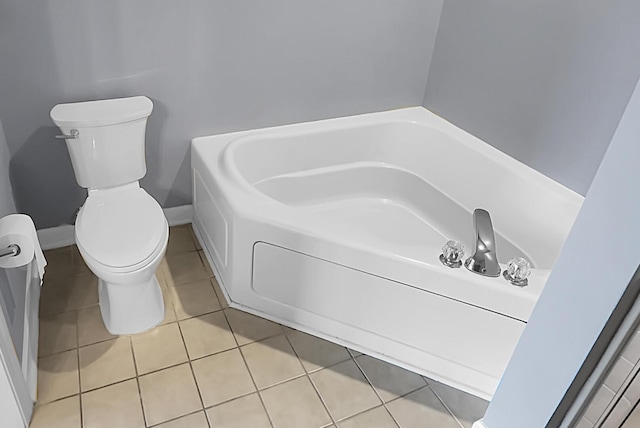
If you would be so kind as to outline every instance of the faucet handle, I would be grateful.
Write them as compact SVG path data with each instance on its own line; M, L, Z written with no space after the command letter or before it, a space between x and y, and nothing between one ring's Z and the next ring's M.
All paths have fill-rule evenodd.
M508 280L511 284L523 287L529 284L527 279L531 272L531 265L526 259L519 257L516 258L512 258L508 263L507 269L503 273L503 277Z
M442 249L442 253L439 258L442 263L446 266L453 268L459 268L462 264L462 260L464 256L464 249L463 245L459 242L453 240L449 240Z

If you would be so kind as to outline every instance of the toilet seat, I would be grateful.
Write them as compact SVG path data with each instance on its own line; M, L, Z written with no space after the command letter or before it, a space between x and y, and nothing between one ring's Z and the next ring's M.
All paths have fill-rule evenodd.
M164 250L168 232L167 221L159 204L143 189L137 186L126 187L126 188L91 191L78 216L75 229L76 241L84 256L90 258L97 264L112 272L123 273L130 272L143 267L160 252Z

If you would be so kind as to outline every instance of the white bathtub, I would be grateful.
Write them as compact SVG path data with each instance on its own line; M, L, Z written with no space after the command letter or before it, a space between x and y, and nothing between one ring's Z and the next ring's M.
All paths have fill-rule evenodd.
M230 305L376 356L487 399L491 398L581 204L583 198L420 107L200 138L192 141L194 227ZM487 278L465 270L443 267L438 258L447 239L460 240L470 254L473 234L472 213L476 207L490 211L496 233L498 259L502 266L513 256L524 256L535 265L527 287L519 288L500 278Z

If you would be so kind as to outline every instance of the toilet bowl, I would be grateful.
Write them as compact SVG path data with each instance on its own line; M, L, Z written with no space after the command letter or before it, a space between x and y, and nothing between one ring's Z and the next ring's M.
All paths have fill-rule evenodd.
M88 191L88 197L78 213L75 226L75 239L79 250L88 267L99 278L99 301L102 318L108 331L113 335L133 334L148 330L161 323L164 317L164 306L161 289L155 274L166 251L168 240L168 224L161 207L153 197L140 187L139 180L146 174L145 143L146 122L153 108L152 102L146 97L134 97L55 105L50 116L62 132L68 148L77 182Z
M136 184L108 190L90 192L89 196L78 215L75 230L76 244L89 269L99 278L99 298L102 317L108 331L115 335L138 333L152 328L160 323L164 317L164 306L161 291L155 273L165 253L168 239L168 224L161 208L154 199Z

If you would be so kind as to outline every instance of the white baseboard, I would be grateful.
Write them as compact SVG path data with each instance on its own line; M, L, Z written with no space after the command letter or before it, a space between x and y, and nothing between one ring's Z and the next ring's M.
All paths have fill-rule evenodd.
M187 224L191 223L193 215L193 206L191 204L174 207L164 208L163 210L168 222L169 226L175 226Z
M74 229L74 225L61 225L61 226L36 230L40 245L43 250L53 249L73 245L75 242Z
M38 239L43 250L54 249L75 244L74 225L62 225L56 227L41 229L37 230ZM193 209L192 205L182 205L184 206L172 207L163 209L165 216L167 219L169 226L176 226L191 223L193 213Z

